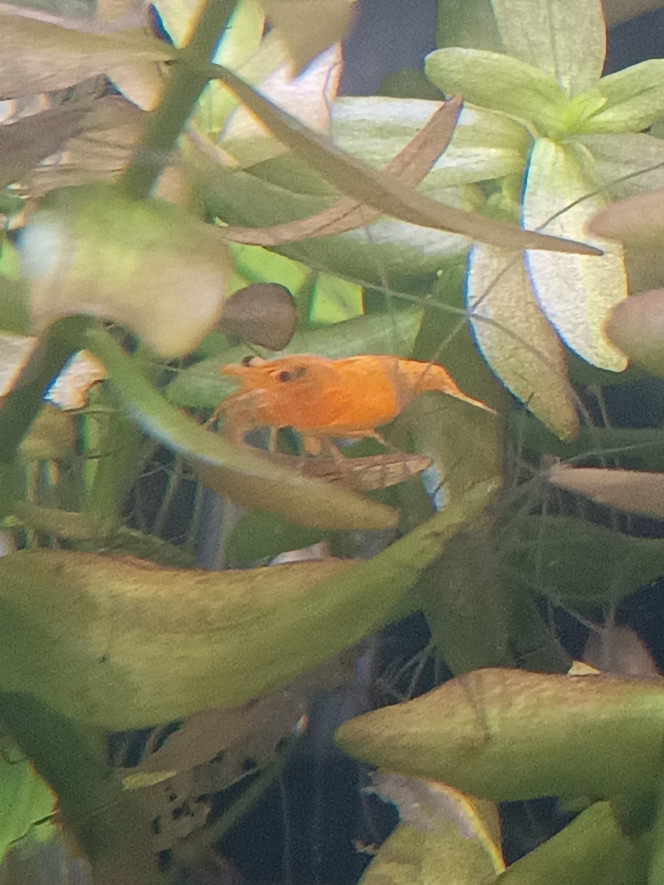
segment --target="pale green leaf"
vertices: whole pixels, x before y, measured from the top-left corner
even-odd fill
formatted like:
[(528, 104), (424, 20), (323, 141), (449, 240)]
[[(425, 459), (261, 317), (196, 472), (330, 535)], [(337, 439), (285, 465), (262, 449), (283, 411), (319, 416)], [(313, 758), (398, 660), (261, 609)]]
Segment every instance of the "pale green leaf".
[(477, 50), (451, 48), (438, 50), (427, 56), (424, 68), (431, 81), (447, 94), (462, 94), (469, 103), (499, 111), (532, 123), (546, 132), (557, 132), (561, 127), (568, 104), (568, 100), (553, 76), (532, 65), (515, 58), (497, 53)]
[(560, 795), (611, 797), (624, 792), (650, 788), (660, 766), (661, 730), (664, 720), (664, 682), (606, 676), (575, 677), (504, 669), (486, 669), (467, 673), (414, 700), (372, 712), (345, 723), (337, 730), (336, 745), (360, 760), (411, 776), (437, 778), (469, 794), (506, 801)]
[(613, 802), (596, 802), (586, 809), (567, 826), (510, 866), (500, 878), (501, 885), (530, 885), (537, 882), (545, 882), (549, 885), (587, 885), (591, 882), (600, 882), (604, 885), (642, 885), (646, 882), (645, 867), (650, 853), (645, 844), (623, 828)]
[[(420, 190), (426, 194), (433, 189), (522, 173), (531, 141), (527, 131), (523, 126), (510, 118), (481, 108), (463, 107), (450, 143), (423, 180)], [(331, 118), (331, 134), (335, 141), (345, 150), (377, 168), (383, 168), (422, 129), (440, 103), (414, 99), (404, 100), (385, 97), (369, 97), (347, 98), (343, 97), (333, 104)]]
[(653, 124), (664, 112), (664, 59), (651, 59), (602, 78), (599, 83), (599, 91), (606, 99), (606, 105), (586, 123), (585, 130), (591, 133), (612, 133), (635, 132), (642, 130)]
[(603, 69), (606, 46), (605, 27), (600, 0), (586, 0), (582, 4), (576, 0), (491, 0), (499, 31), (505, 51), (527, 63), (540, 68), (554, 77), (567, 96), (572, 98), (580, 93), (596, 88)]
[(514, 253), (479, 244), (472, 248), (469, 259), (466, 287), (466, 301), (475, 338), (481, 351), (491, 368), (505, 386), (517, 397), (551, 430), (563, 439), (575, 436), (578, 429), (578, 418), (572, 401), (564, 350), (557, 336), (546, 320), (534, 296), (522, 253)]
[(598, 173), (607, 186), (607, 191), (613, 199), (620, 199), (656, 188), (664, 187), (664, 141), (651, 135), (640, 134), (623, 134), (579, 135), (571, 138), (570, 142), (583, 144), (590, 152), (595, 162)]
[(35, 770), (28, 759), (4, 737), (0, 757), (0, 862), (15, 841), (26, 835), (36, 823), (55, 814), (56, 800), (55, 795)]
[[(532, 250), (527, 253), (527, 262), (535, 295), (541, 308), (552, 325), (568, 346), (593, 365), (614, 371), (623, 371), (628, 361), (606, 338), (604, 324), (611, 309), (627, 296), (625, 271), (621, 248), (616, 244), (599, 238), (590, 238), (590, 242), (604, 250), (605, 254), (600, 257), (554, 255)], [(590, 154), (579, 145), (558, 144), (547, 139), (537, 139), (530, 161), (523, 202), (523, 220), (527, 227), (546, 230), (561, 236), (583, 236), (586, 222), (607, 200), (596, 190), (601, 185)]]

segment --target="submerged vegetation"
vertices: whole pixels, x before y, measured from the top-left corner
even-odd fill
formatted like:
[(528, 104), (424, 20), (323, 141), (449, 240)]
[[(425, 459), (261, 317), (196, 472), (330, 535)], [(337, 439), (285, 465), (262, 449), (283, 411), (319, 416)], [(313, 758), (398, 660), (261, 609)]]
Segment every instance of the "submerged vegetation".
[[(35, 881), (43, 853), (57, 849), (63, 882), (68, 863), (95, 885), (205, 881), (214, 861), (219, 877), (233, 876), (217, 847), (302, 750), (316, 693), (344, 691), (364, 698), (335, 733), (339, 750), (379, 769), (364, 786), (398, 808), (400, 823), (381, 845), (366, 847), (366, 883), (491, 882), (662, 882), (664, 684), (645, 646), (615, 618), (622, 600), (664, 573), (662, 436), (655, 416), (648, 427), (613, 426), (610, 401), (664, 374), (662, 229), (664, 60), (653, 59), (604, 77), (605, 25), (601, 0), (468, 0), (460, 5), (440, 0), (436, 45), (422, 71), (395, 75), (385, 96), (339, 97), (342, 41), (353, 18), (349, 0), (208, 0), (194, 11), (176, 0), (143, 4), (98, 2), (96, 10), (2, 8), (0, 210), (6, 220), (0, 255), (0, 357), (5, 385), (0, 413), (0, 501), (4, 554), (0, 560), (1, 883)], [(568, 825), (522, 858), (504, 857), (498, 804), (554, 796), (571, 809)], [(426, 623), (428, 640), (412, 660), (385, 663), (372, 636), (409, 618)], [(559, 629), (563, 617), (592, 628), (583, 665)], [(137, 759), (110, 750), (136, 729), (150, 734)]]

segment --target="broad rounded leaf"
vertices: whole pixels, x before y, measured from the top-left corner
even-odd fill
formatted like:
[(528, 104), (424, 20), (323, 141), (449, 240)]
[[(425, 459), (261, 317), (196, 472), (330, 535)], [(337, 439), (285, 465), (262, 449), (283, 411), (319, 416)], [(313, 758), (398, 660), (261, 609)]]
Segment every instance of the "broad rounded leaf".
[(564, 350), (557, 336), (546, 320), (535, 298), (522, 254), (477, 244), (470, 252), (466, 286), (466, 301), (470, 314), (470, 322), (478, 345), (488, 364), (504, 385), (528, 407), (546, 426), (563, 439), (575, 436), (578, 429), (578, 417), (571, 398)]
[(469, 103), (499, 111), (535, 124), (545, 132), (558, 131), (569, 103), (555, 78), (539, 68), (513, 57), (498, 53), (478, 50), (451, 48), (435, 51), (426, 57), (425, 70), (432, 82), (447, 94), (462, 94)]
[(212, 228), (200, 222), (175, 205), (156, 200), (134, 202), (106, 185), (97, 184), (79, 188), (67, 188), (48, 196), (22, 232), (20, 246), (22, 265), (31, 285), (31, 313), (36, 328), (40, 331), (60, 317), (84, 312), (115, 320), (131, 327), (159, 353), (170, 358), (191, 352), (218, 320), (222, 308), (225, 282), (233, 268), (229, 253)]
[(536, 66), (555, 77), (561, 88), (571, 98), (582, 92), (596, 88), (603, 69), (606, 46), (605, 28), (600, 0), (586, 0), (582, 4), (575, 0), (513, 0), (491, 0), (502, 42), (506, 52), (531, 65)]
[(355, 757), (386, 770), (439, 779), (471, 795), (509, 801), (556, 795), (590, 795), (603, 797), (650, 788), (661, 762), (661, 737), (664, 726), (664, 684), (651, 680), (626, 679), (610, 676), (565, 676), (488, 668), (465, 674), (414, 700), (368, 713), (342, 725), (336, 732), (337, 746)]
[[(614, 371), (622, 371), (627, 365), (626, 357), (606, 338), (603, 325), (612, 307), (627, 297), (625, 269), (621, 250), (615, 243), (592, 237), (591, 242), (606, 252), (600, 257), (554, 255), (530, 250), (526, 255), (534, 291), (541, 308), (557, 332), (570, 347), (591, 364)], [(524, 226), (545, 230), (563, 236), (583, 236), (586, 222), (606, 201), (596, 190), (602, 184), (598, 179), (590, 153), (579, 145), (561, 144), (542, 138), (536, 141), (528, 168), (523, 207)]]
[(586, 123), (585, 130), (593, 133), (606, 132), (610, 133), (637, 132), (651, 126), (664, 112), (664, 59), (657, 58), (644, 61), (601, 79), (598, 85), (599, 90), (606, 100), (606, 105)]

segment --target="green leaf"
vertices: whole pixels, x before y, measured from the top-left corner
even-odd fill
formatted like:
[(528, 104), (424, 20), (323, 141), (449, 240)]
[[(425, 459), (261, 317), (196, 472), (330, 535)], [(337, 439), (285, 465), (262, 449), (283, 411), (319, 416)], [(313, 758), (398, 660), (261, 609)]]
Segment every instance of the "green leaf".
[[(599, 257), (553, 255), (531, 250), (527, 254), (527, 263), (534, 291), (539, 304), (549, 321), (568, 346), (593, 365), (614, 371), (623, 371), (628, 361), (606, 338), (604, 324), (611, 309), (627, 296), (626, 279), (622, 251), (615, 243), (597, 238), (589, 238), (606, 253)], [(592, 158), (584, 148), (576, 144), (558, 144), (548, 139), (540, 138), (535, 143), (529, 165), (523, 201), (523, 218), (525, 226), (545, 229), (563, 236), (584, 235), (586, 221), (607, 201), (596, 191), (601, 185)]]
[(533, 516), (518, 521), (512, 532), (503, 541), (503, 551), (512, 576), (531, 590), (576, 611), (596, 607), (610, 608), (621, 599), (657, 578), (664, 570), (664, 540), (635, 538), (575, 517), (547, 515), (545, 519)]
[(499, 51), (503, 49), (494, 14), (490, 0), (438, 0), (438, 11), (436, 27), (436, 47), (461, 47)]
[(650, 59), (603, 78), (599, 82), (599, 91), (607, 99), (604, 108), (591, 118), (584, 128), (587, 132), (596, 133), (605, 132), (610, 133), (637, 132), (651, 126), (664, 112), (664, 59)]
[(475, 339), (484, 357), (501, 382), (559, 437), (565, 439), (575, 436), (578, 430), (578, 418), (571, 398), (564, 350), (557, 336), (546, 320), (535, 298), (522, 255), (477, 243), (470, 252), (466, 285), (466, 298)]
[(573, 822), (522, 858), (513, 863), (500, 878), (501, 885), (530, 885), (536, 882), (545, 882), (549, 885), (586, 885), (591, 882), (601, 882), (607, 885), (645, 885), (645, 869), (649, 855), (648, 846), (623, 831), (614, 809), (609, 802), (596, 802), (580, 814)]
[(609, 134), (591, 135), (573, 136), (569, 142), (582, 144), (588, 149), (594, 160), (600, 177), (607, 185), (607, 190), (613, 199), (620, 199), (655, 188), (664, 187), (664, 144), (661, 139), (645, 134), (635, 134), (613, 135)]
[[(384, 314), (358, 317), (318, 329), (308, 329), (297, 331), (286, 348), (280, 352), (273, 354), (274, 358), (291, 354), (305, 353), (336, 358), (366, 354), (391, 354), (402, 357), (410, 357), (422, 320), (423, 312), (419, 307)], [(221, 357), (205, 360), (189, 368), (181, 370), (169, 386), (166, 393), (168, 400), (174, 404), (194, 408), (214, 408), (236, 388), (236, 384), (220, 375), (221, 363), (239, 363), (247, 354), (247, 347), (241, 346), (228, 349)]]
[(226, 68), (211, 65), (200, 67), (212, 76), (218, 77), (235, 92), (238, 96), (285, 145), (312, 165), (344, 194), (384, 213), (414, 224), (450, 231), (483, 241), (514, 248), (533, 248), (585, 254), (596, 254), (594, 249), (575, 242), (544, 238), (540, 235), (520, 230), (513, 225), (489, 219), (430, 200), (385, 174), (377, 172), (339, 149), (329, 140), (301, 124), (297, 119), (265, 99), (249, 85)]
[(256, 511), (243, 515), (233, 529), (228, 542), (227, 555), (231, 561), (239, 563), (259, 562), (276, 556), (281, 553), (310, 546), (322, 540), (326, 536), (320, 530), (289, 524), (274, 514), (261, 513)]
[[(521, 124), (503, 115), (481, 108), (463, 107), (449, 146), (435, 163), (419, 188), (423, 193), (430, 193), (435, 189), (522, 173), (531, 142), (528, 132)], [(376, 168), (383, 168), (420, 131), (440, 103), (414, 99), (405, 100), (383, 97), (342, 97), (333, 104), (331, 115), (331, 134), (335, 141), (345, 150)]]
[(497, 484), (486, 483), (370, 560), (310, 562), (247, 570), (215, 572), (169, 569), (129, 561), (63, 551), (24, 551), (0, 558), (0, 686), (6, 690), (32, 693), (64, 715), (114, 730), (132, 728), (177, 719), (210, 705), (237, 705), (279, 687), (360, 640), (384, 621), (425, 567), (439, 557), (446, 543), (465, 523), (478, 517), (492, 497)]
[(60, 317), (81, 313), (98, 315), (128, 325), (165, 357), (189, 354), (216, 323), (222, 310), (225, 282), (232, 270), (230, 255), (211, 226), (203, 224), (174, 204), (156, 200), (136, 202), (105, 184), (96, 183), (84, 187), (63, 189), (50, 194), (22, 231), (20, 245), (23, 268), (31, 288), (31, 314), (37, 329), (43, 329)]
[(374, 711), (343, 724), (336, 732), (336, 744), (344, 751), (365, 762), (408, 775), (438, 779), (472, 795), (506, 801), (565, 795), (589, 795), (602, 798), (650, 789), (661, 764), (661, 733), (664, 722), (664, 686), (659, 681), (621, 678), (606, 675), (576, 677), (501, 669), (484, 669), (462, 675), (415, 700)]
[(18, 748), (7, 743), (6, 738), (0, 760), (0, 863), (14, 842), (27, 834), (36, 823), (55, 814), (56, 797)]
[(139, 373), (134, 362), (128, 358), (106, 332), (91, 329), (87, 336), (88, 346), (106, 365), (112, 386), (129, 416), (149, 435), (183, 455), (219, 493), (248, 508), (278, 512), (290, 521), (322, 528), (388, 528), (394, 526), (398, 516), (392, 509), (342, 489), (335, 488), (321, 481), (307, 479), (292, 471), (274, 465), (247, 446), (233, 446), (216, 434), (204, 429), (194, 420), (167, 402)]
[(583, 92), (596, 88), (603, 69), (606, 49), (605, 24), (600, 0), (588, 0), (582, 4), (573, 0), (491, 0), (503, 46), (507, 53), (552, 75), (566, 95), (571, 98)]
[(568, 101), (554, 77), (538, 68), (510, 56), (478, 50), (452, 48), (437, 50), (426, 57), (425, 70), (431, 81), (447, 94), (461, 93), (469, 103), (499, 111), (532, 123), (546, 133), (559, 132), (568, 106)]

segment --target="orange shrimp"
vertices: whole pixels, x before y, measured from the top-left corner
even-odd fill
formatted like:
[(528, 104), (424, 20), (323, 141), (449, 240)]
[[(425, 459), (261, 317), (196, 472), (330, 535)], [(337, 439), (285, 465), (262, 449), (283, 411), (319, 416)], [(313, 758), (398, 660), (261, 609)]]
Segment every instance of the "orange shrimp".
[(226, 411), (228, 418), (228, 433), (232, 442), (240, 443), (250, 429), (263, 426), (272, 427), (274, 443), (279, 428), (291, 427), (301, 434), (307, 452), (320, 452), (322, 441), (329, 437), (358, 438), (372, 437), (383, 441), (374, 428), (392, 421), (418, 394), (428, 391), (441, 391), (487, 411), (494, 412), (481, 401), (469, 397), (460, 390), (446, 369), (439, 365), (381, 355), (363, 355), (339, 360), (310, 355), (293, 355), (270, 361), (250, 357), (241, 363), (222, 366), (221, 372), (242, 381), (242, 388), (224, 401), (217, 411)]

